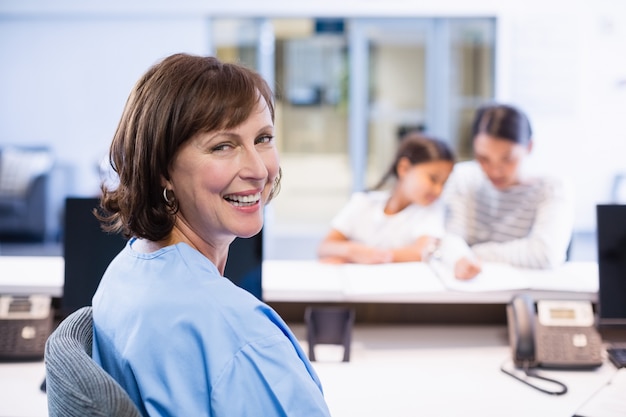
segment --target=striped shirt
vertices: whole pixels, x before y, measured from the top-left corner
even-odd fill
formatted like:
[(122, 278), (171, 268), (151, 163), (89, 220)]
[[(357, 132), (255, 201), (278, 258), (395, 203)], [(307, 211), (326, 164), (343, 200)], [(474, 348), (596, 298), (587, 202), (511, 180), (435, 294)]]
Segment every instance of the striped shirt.
[(445, 197), (447, 210), (446, 217), (446, 227), (448, 232), (461, 236), (470, 246), (475, 255), (484, 261), (507, 263), (517, 267), (541, 269), (554, 267), (564, 262), (572, 233), (574, 220), (574, 208), (571, 188), (560, 179), (547, 177), (537, 177), (524, 180), (523, 183), (503, 190), (496, 190), (475, 161), (458, 163), (446, 186)]

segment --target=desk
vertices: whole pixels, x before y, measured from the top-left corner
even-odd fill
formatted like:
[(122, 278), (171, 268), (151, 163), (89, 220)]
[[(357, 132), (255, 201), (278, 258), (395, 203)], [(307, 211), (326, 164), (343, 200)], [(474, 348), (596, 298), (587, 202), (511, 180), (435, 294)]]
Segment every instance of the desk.
[[(579, 406), (615, 374), (616, 370), (607, 360), (601, 367), (591, 371), (541, 371), (546, 375), (562, 381), (568, 386), (569, 392), (562, 396), (550, 396), (532, 389), (500, 371), (500, 365), (510, 357), (506, 328), (502, 326), (426, 326), (422, 325), (392, 326), (356, 325), (353, 336), (351, 361), (347, 363), (340, 362), (340, 353), (331, 346), (316, 346), (318, 361), (313, 364), (322, 382), (326, 399), (333, 417), (376, 416), (412, 417), (420, 415), (428, 416), (457, 417), (462, 415), (487, 417), (524, 416), (570, 417)], [(42, 361), (31, 364), (0, 364), (0, 417), (47, 417), (46, 397), (38, 391), (45, 370)], [(294, 332), (306, 352), (305, 326), (291, 325)]]
[(0, 417), (43, 417), (48, 415), (47, 410), (47, 397), (45, 393), (41, 392), (40, 386), (45, 377), (45, 370), (43, 361), (39, 362), (9, 363), (0, 363)]
[[(502, 373), (499, 366), (511, 356), (505, 326), (399, 325), (366, 325), (357, 323), (353, 336), (351, 362), (345, 363), (330, 359), (334, 353), (332, 349), (320, 352), (314, 366), (320, 376), (333, 417), (372, 416), (388, 415), (397, 417), (421, 415), (436, 416), (533, 416), (570, 417), (579, 406), (616, 373), (615, 368), (607, 361), (598, 369), (591, 371), (546, 371), (547, 375), (566, 382), (570, 393), (560, 397), (548, 396), (532, 389)], [(387, 280), (384, 291), (376, 293), (370, 285), (358, 286), (359, 281), (345, 279), (333, 280), (331, 274), (322, 275), (313, 267), (307, 268), (306, 262), (265, 261), (263, 275), (264, 295), (268, 301), (305, 302), (315, 301), (440, 303), (445, 308), (454, 303), (495, 304), (508, 302), (516, 290), (483, 292), (449, 291), (439, 282), (425, 282), (423, 287), (416, 286), (416, 280), (400, 276)], [(28, 363), (0, 363), (0, 417), (47, 416), (46, 396), (38, 390), (45, 374), (43, 362)], [(63, 284), (63, 258), (0, 257), (0, 291), (36, 292), (61, 297)], [(559, 277), (543, 282), (543, 289), (529, 291), (539, 296), (589, 299), (595, 301), (597, 286), (593, 265), (573, 265), (587, 271), (581, 279), (577, 291), (561, 292)], [(291, 324), (306, 352), (305, 327), (300, 324)]]
[[(504, 310), (500, 307), (509, 301), (513, 295), (523, 290), (536, 298), (597, 300), (597, 264), (586, 262), (570, 263), (555, 271), (533, 271), (524, 275), (524, 281), (509, 279), (517, 288), (483, 291), (471, 290), (449, 290), (425, 264), (345, 265), (338, 269), (336, 265), (325, 265), (315, 261), (264, 260), (263, 265), (263, 299), (271, 305), (289, 321), (302, 321), (305, 305), (315, 303), (357, 303), (359, 310), (358, 317), (376, 317), (378, 322), (406, 322), (405, 317), (423, 317), (423, 321), (440, 322), (453, 321), (460, 315), (471, 319), (463, 322), (504, 323)], [(63, 257), (0, 256), (0, 294), (38, 294), (62, 297), (64, 277), (64, 264)], [(453, 320), (448, 320), (447, 312), (457, 310), (460, 314), (452, 314)], [(340, 269), (353, 271), (347, 274), (337, 274)]]
[[(521, 287), (519, 280), (515, 282), (517, 288), (485, 291), (471, 291), (449, 290), (426, 266), (415, 263), (406, 270), (407, 265), (398, 264), (376, 265), (346, 265), (353, 273), (338, 277), (336, 266), (321, 264), (315, 261), (296, 261), (264, 260), (263, 265), (263, 297), (265, 301), (276, 302), (313, 302), (320, 301), (420, 303), (504, 303), (509, 301), (512, 295), (523, 289), (538, 298), (546, 297), (589, 300), (595, 302), (597, 298), (598, 280), (597, 264), (589, 262), (569, 263), (564, 267), (554, 271), (536, 271), (527, 273), (528, 288)], [(0, 293), (11, 294), (37, 294), (61, 297), (63, 292), (64, 276), (64, 261), (62, 256), (0, 256)], [(416, 270), (421, 272), (416, 276), (410, 272)]]
[(506, 323), (504, 306), (516, 293), (525, 292), (537, 299), (560, 299), (597, 301), (598, 281), (598, 268), (595, 262), (571, 262), (556, 270), (544, 271), (519, 270), (509, 266), (497, 265), (485, 265), (486, 274), (479, 280), (463, 283), (448, 276), (444, 270), (436, 271), (425, 263), (399, 263), (375, 265), (359, 265), (353, 264), (331, 265), (309, 260), (264, 260), (263, 265), (263, 299), (289, 322), (303, 321), (305, 306), (324, 304), (348, 305), (356, 309), (357, 321), (384, 323), (481, 323), (502, 324)]
[(339, 302), (422, 303), (507, 303), (515, 293), (522, 291), (529, 293), (536, 298), (564, 299), (597, 301), (598, 281), (598, 268), (595, 262), (573, 262), (551, 271), (522, 270), (500, 265), (491, 265), (489, 275), (464, 283), (436, 273), (424, 262), (369, 265), (346, 264), (338, 265), (323, 264), (316, 261), (305, 260), (301, 261), (265, 260), (262, 269), (263, 300), (270, 302)]
[(571, 417), (578, 407), (617, 372), (613, 365), (606, 363), (598, 369), (590, 371), (540, 371), (545, 375), (564, 382), (570, 391), (562, 396), (546, 395), (527, 386), (500, 371), (500, 365), (510, 357), (505, 327), (496, 326), (397, 326), (356, 328), (350, 364), (342, 367), (328, 361), (315, 363), (315, 367), (324, 385), (327, 399), (334, 417), (351, 416), (464, 416), (499, 417), (532, 416)]
[(0, 294), (23, 295), (29, 295), (33, 294), (44, 295), (49, 295), (53, 297), (61, 297), (63, 292), (64, 278), (64, 258), (61, 256), (0, 256)]

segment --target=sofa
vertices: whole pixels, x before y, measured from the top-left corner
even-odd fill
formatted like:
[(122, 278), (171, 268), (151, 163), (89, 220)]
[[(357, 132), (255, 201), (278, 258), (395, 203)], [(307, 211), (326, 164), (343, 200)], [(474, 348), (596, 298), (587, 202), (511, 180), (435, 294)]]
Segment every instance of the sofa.
[(47, 220), (49, 180), (54, 163), (53, 153), (47, 147), (32, 147), (7, 145), (0, 147), (0, 240), (45, 240), (49, 229)]

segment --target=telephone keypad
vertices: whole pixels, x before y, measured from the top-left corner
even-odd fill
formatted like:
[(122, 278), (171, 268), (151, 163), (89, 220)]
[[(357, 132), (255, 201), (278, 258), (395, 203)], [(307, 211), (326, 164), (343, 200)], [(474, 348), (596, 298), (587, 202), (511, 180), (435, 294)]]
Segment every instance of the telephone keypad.
[(568, 327), (546, 326), (537, 325), (537, 356), (542, 366), (553, 367), (565, 367), (578, 366), (582, 367), (591, 366), (589, 367), (598, 366), (602, 363), (602, 341), (600, 336), (593, 328), (587, 327)]

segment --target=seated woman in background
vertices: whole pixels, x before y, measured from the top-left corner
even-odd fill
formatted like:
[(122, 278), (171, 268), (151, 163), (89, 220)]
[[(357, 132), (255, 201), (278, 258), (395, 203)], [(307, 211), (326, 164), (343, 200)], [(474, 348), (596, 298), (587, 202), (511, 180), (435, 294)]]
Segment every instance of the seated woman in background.
[(478, 259), (482, 261), (507, 263), (517, 267), (541, 269), (554, 267), (564, 262), (573, 230), (574, 210), (571, 190), (563, 181), (553, 177), (530, 175), (523, 169), (523, 163), (532, 149), (532, 133), (529, 121), (523, 112), (509, 105), (490, 105), (478, 110), (472, 126), (472, 137), (475, 160), (457, 164), (446, 188), (445, 197), (447, 209), (446, 230), (465, 239)]
[[(424, 136), (416, 132), (411, 132), (403, 137), (393, 162), (387, 172), (372, 191), (354, 193), (348, 203), (333, 220), (331, 230), (318, 247), (318, 256), (322, 262), (371, 264), (393, 262), (421, 261), (423, 255), (433, 247), (444, 234), (444, 211), (439, 199), (445, 184), (453, 168), (455, 156), (447, 144), (440, 140)], [(381, 190), (392, 179), (396, 180), (391, 190)]]

